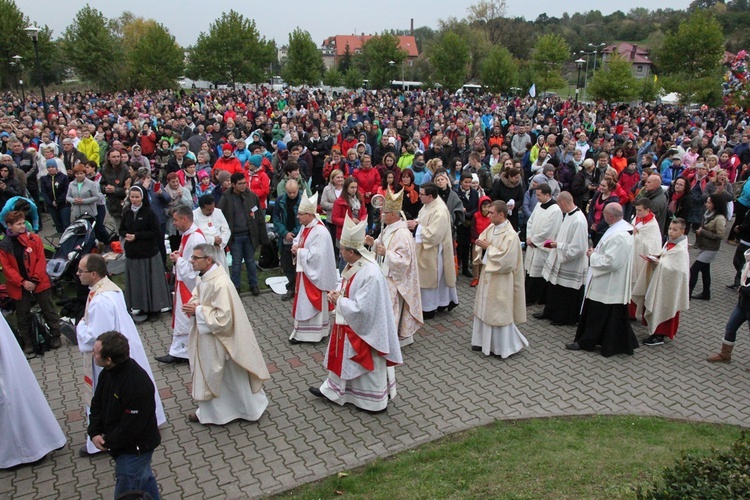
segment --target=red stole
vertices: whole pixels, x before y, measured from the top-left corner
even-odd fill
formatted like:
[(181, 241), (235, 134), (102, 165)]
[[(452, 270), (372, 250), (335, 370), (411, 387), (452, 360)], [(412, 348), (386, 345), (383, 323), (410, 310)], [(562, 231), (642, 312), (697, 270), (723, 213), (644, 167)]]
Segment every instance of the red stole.
[[(372, 348), (357, 335), (349, 325), (339, 325), (334, 322), (328, 349), (328, 358), (326, 368), (340, 377), (344, 359), (343, 354), (345, 342), (345, 337), (348, 338), (350, 343), (356, 354), (350, 360), (356, 362), (369, 371), (374, 370), (374, 364), (372, 356)], [(354, 277), (353, 275), (352, 278), (344, 283), (343, 289), (344, 289), (343, 297), (348, 297), (350, 287)]]

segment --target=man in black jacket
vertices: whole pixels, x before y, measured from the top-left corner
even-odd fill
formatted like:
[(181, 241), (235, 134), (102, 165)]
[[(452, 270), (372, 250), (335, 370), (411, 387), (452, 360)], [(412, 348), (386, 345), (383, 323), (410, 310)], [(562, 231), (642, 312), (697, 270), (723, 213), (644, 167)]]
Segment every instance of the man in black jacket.
[(156, 499), (160, 498), (157, 484), (151, 468), (152, 451), (160, 444), (161, 438), (157, 423), (153, 384), (147, 373), (129, 355), (130, 350), (127, 338), (119, 332), (109, 331), (99, 336), (94, 347), (94, 362), (103, 369), (92, 400), (89, 426), (87, 431), (93, 444), (100, 450), (109, 452), (115, 461), (115, 474), (116, 478), (115, 493), (116, 498), (128, 491), (144, 491)]
[(248, 189), (247, 181), (245, 175), (241, 173), (234, 173), (231, 177), (231, 188), (222, 194), (218, 207), (224, 214), (231, 232), (229, 243), (232, 258), (231, 279), (239, 294), (241, 283), (241, 267), (244, 258), (251, 293), (255, 296), (259, 295), (255, 257), (255, 249), (269, 242), (265, 222), (257, 195)]

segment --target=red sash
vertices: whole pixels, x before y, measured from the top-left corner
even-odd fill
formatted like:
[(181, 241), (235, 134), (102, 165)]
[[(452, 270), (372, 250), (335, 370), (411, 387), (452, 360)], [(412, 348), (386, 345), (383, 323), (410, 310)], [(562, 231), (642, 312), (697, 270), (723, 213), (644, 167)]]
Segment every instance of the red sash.
[[(349, 325), (339, 325), (334, 322), (328, 349), (328, 358), (327, 369), (340, 377), (344, 360), (343, 353), (345, 344), (344, 339), (348, 338), (356, 354), (350, 360), (356, 362), (369, 371), (374, 370), (374, 365), (371, 347), (358, 336)], [(344, 296), (348, 296), (349, 291), (353, 278), (346, 283)]]
[[(177, 271), (175, 268), (175, 294), (173, 310), (173, 314), (172, 329), (175, 325), (175, 315), (177, 311), (177, 295), (179, 295), (183, 304), (187, 303), (192, 297), (192, 291), (188, 289), (187, 285), (177, 277)], [(199, 228), (192, 233), (187, 233), (182, 235), (179, 250), (178, 252), (180, 257), (183, 257), (184, 250), (190, 236), (195, 233), (203, 234)]]

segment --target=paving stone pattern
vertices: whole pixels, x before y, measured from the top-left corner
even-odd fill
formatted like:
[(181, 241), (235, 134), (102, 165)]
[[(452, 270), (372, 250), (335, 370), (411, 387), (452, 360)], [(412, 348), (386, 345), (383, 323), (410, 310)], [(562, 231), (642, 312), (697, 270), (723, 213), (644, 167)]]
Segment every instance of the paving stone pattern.
[[(370, 415), (351, 407), (336, 407), (307, 393), (308, 386), (320, 384), (327, 374), (322, 366), (324, 344), (291, 346), (286, 342), (292, 327), (291, 304), (270, 293), (243, 298), (273, 379), (264, 386), (271, 404), (258, 423), (235, 422), (222, 427), (190, 424), (185, 416), (196, 408), (189, 395), (190, 375), (187, 365), (163, 366), (152, 359), (166, 352), (170, 343), (170, 317), (142, 325), (140, 331), (169, 420), (161, 430), (163, 443), (154, 454), (153, 467), (164, 498), (251, 498), (278, 492), (413, 447), (451, 433), (497, 420), (564, 415), (623, 414), (653, 415), (750, 426), (750, 372), (750, 345), (747, 326), (740, 331), (732, 364), (708, 364), (704, 357), (720, 348), (724, 325), (735, 303), (737, 295), (723, 286), (733, 278), (731, 260), (735, 247), (724, 244), (713, 267), (712, 301), (691, 301), (691, 310), (684, 314), (676, 341), (657, 347), (640, 347), (634, 355), (605, 358), (596, 353), (565, 351), (564, 344), (573, 340), (574, 327), (553, 327), (530, 316), (542, 308), (529, 307), (529, 322), (519, 327), (531, 343), (528, 349), (504, 361), (469, 350), (474, 292), (466, 278), (459, 278), (460, 307), (450, 313), (438, 314), (404, 352), (405, 365), (397, 368), (398, 394), (384, 414)], [(0, 472), (0, 499), (83, 498), (112, 498), (114, 488), (113, 464), (107, 456), (81, 459), (76, 455), (86, 436), (79, 387), (82, 370), (80, 352), (64, 340), (64, 347), (30, 362), (69, 443), (39, 466)], [(644, 326), (634, 326), (638, 338), (647, 336)]]

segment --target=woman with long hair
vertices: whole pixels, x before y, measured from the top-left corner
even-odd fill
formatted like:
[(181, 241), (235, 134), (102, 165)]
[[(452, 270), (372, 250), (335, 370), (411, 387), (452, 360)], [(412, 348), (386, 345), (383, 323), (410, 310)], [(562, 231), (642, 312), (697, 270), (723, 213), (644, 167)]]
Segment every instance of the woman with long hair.
[(603, 216), (604, 208), (611, 203), (619, 203), (619, 198), (614, 192), (616, 188), (616, 183), (612, 178), (606, 177), (599, 182), (599, 188), (590, 202), (588, 217), (591, 238), (594, 248), (609, 227)]
[(343, 187), (345, 182), (345, 178), (343, 172), (339, 169), (335, 169), (330, 173), (328, 183), (324, 188), (320, 200), (320, 204), (326, 216), (326, 225), (331, 235), (332, 240), (334, 244), (334, 251), (338, 261), (338, 247), (336, 246), (337, 236), (337, 227), (333, 221), (333, 210), (335, 202), (340, 196), (343, 191)]
[[(695, 231), (696, 237), (694, 248), (701, 251), (690, 269), (690, 276), (689, 289), (691, 298), (699, 300), (710, 300), (710, 287), (711, 283), (710, 266), (717, 256), (726, 227), (727, 203), (719, 194), (714, 193), (709, 195), (705, 205), (706, 210), (700, 227)], [(702, 275), (702, 293), (693, 297), (692, 293), (697, 283), (699, 273)]]
[(407, 169), (401, 173), (400, 187), (404, 190), (402, 210), (406, 216), (407, 220), (412, 220), (416, 218), (422, 206), (419, 196), (419, 186), (415, 182), (415, 176), (413, 170)]
[[(692, 198), (689, 193), (688, 181), (685, 177), (680, 177), (673, 182), (668, 192), (668, 219), (675, 218), (680, 218), (685, 219), (692, 208)], [(686, 236), (689, 231), (689, 224), (685, 229)]]

